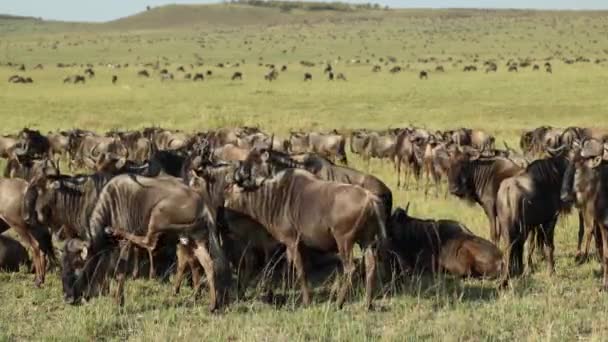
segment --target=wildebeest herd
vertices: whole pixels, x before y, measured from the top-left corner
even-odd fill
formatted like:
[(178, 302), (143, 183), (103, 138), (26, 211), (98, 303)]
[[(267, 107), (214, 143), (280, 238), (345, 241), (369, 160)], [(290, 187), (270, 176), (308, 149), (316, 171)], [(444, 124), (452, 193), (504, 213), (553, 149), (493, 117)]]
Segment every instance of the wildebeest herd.
[[(348, 132), (291, 132), (288, 138), (282, 140), (255, 127), (224, 128), (210, 131), (190, 133), (154, 127), (131, 131), (112, 130), (102, 135), (81, 128), (44, 134), (25, 127), (19, 134), (0, 136), (0, 157), (7, 159), (4, 177), (0, 179), (0, 233), (12, 228), (32, 251), (32, 263), (37, 287), (43, 285), (48, 267), (60, 266), (64, 300), (72, 305), (97, 295), (109, 293), (109, 282), (116, 280), (114, 299), (123, 304), (125, 279), (145, 275), (151, 278), (166, 279), (175, 272), (174, 292), (178, 293), (188, 269), (197, 294), (206, 282), (212, 311), (228, 304), (231, 298), (242, 298), (253, 283), (262, 284), (265, 294), (272, 297), (276, 278), (293, 271), (305, 305), (312, 301), (310, 280), (338, 272), (340, 285), (336, 294), (337, 306), (342, 307), (358, 273), (354, 244), (358, 245), (362, 254), (367, 308), (371, 307), (376, 284), (419, 273), (449, 273), (456, 276), (497, 278), (501, 287), (507, 286), (510, 278), (524, 273), (524, 244), (528, 241), (527, 270), (531, 270), (534, 247), (542, 248), (550, 273), (554, 270), (554, 229), (559, 216), (574, 206), (579, 212), (580, 225), (577, 260), (582, 262), (588, 256), (590, 240), (594, 235), (604, 271), (603, 289), (608, 289), (608, 256), (602, 255), (608, 246), (608, 131), (575, 127), (561, 129), (545, 126), (521, 133), (520, 152), (508, 147), (498, 149), (493, 136), (481, 130), (462, 128), (437, 132), (417, 127), (396, 128), (379, 131), (361, 129)], [(419, 219), (393, 203), (392, 191), (379, 177), (348, 167), (347, 150), (366, 159), (387, 159), (393, 163), (399, 187), (419, 186), (422, 181), (426, 197), (433, 185), (437, 197), (443, 179), (447, 179), (447, 192), (461, 199), (480, 204), (488, 218), (491, 242), (477, 236), (458, 221)], [(7, 236), (0, 236), (0, 270), (13, 271), (30, 260), (22, 245)], [(64, 245), (58, 258), (53, 245), (59, 242)], [(70, 173), (60, 172), (59, 164), (67, 165)], [(75, 170), (88, 170), (83, 174), (70, 174)]]

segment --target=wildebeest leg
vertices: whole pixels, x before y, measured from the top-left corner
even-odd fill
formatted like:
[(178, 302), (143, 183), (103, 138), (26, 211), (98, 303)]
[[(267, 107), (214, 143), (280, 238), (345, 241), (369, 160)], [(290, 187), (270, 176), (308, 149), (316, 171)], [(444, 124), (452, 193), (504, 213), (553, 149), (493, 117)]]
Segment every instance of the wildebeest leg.
[(575, 262), (579, 262), (581, 257), (582, 251), (581, 252), (582, 243), (584, 235), (584, 216), (583, 211), (579, 209), (578, 212), (579, 226), (578, 235), (577, 246), (577, 250), (575, 256)]
[(195, 241), (195, 247), (193, 253), (196, 257), (201, 265), (202, 265), (206, 275), (207, 280), (209, 287), (209, 294), (210, 298), (209, 311), (216, 311), (219, 307), (219, 303), (215, 283), (215, 279), (214, 262), (208, 250), (203, 241)]
[(490, 204), (483, 207), (484, 211), (488, 219), (490, 226), (490, 236), (492, 243), (498, 246), (500, 241), (501, 233), (498, 228), (499, 226), (496, 221), (497, 221), (497, 216), (496, 209), (494, 204)]
[(527, 243), (528, 247), (527, 262), (527, 266), (525, 272), (526, 274), (530, 274), (533, 273), (534, 269), (533, 257), (536, 246), (536, 240), (537, 236), (542, 239), (541, 235), (543, 235), (543, 231), (539, 233), (537, 227), (533, 227), (530, 232), (528, 236)]
[(355, 269), (355, 265), (353, 259), (352, 253), (353, 245), (352, 241), (348, 238), (344, 238), (338, 241), (338, 247), (339, 255), (343, 265), (343, 271), (344, 273), (341, 287), (338, 294), (337, 301), (338, 308), (342, 308), (346, 298), (348, 291), (352, 286), (352, 279)]
[(296, 240), (286, 245), (287, 249), (287, 255), (289, 260), (295, 269), (301, 288), (303, 299), (303, 304), (308, 306), (311, 302), (311, 296), (306, 277), (305, 272), (304, 266), (299, 248), (299, 238), (294, 239)]
[(546, 224), (542, 225), (542, 231), (539, 233), (542, 235), (544, 243), (543, 247), (549, 273), (550, 274), (554, 274), (555, 270), (554, 253), (554, 230), (557, 219), (557, 215), (556, 217)]
[(595, 223), (594, 224), (594, 238), (596, 246), (596, 250), (600, 263), (603, 257), (603, 247), (601, 235), (600, 228), (599, 224)]
[(401, 185), (401, 158), (399, 155), (396, 159), (396, 164), (397, 182), (397, 187), (398, 189)]
[(589, 215), (583, 215), (584, 223), (584, 234), (583, 238), (584, 242), (584, 248), (577, 261), (578, 264), (582, 264), (584, 262), (588, 259), (589, 252), (591, 240), (593, 236), (593, 232), (595, 225), (593, 218)]
[(33, 262), (35, 270), (35, 286), (40, 287), (44, 283), (46, 268), (46, 257), (42, 252), (38, 243), (38, 242), (29, 230), (29, 229), (25, 227), (15, 226), (14, 229), (25, 243), (29, 244), (32, 250), (33, 256)]
[(124, 285), (126, 277), (127, 267), (128, 269), (129, 253), (132, 246), (131, 242), (127, 242), (121, 247), (115, 273), (115, 277), (117, 282), (117, 287), (114, 294), (114, 300), (117, 305), (124, 306)]
[(150, 267), (150, 273), (149, 271), (150, 278), (153, 278), (154, 272), (154, 268), (153, 253), (156, 247), (158, 239), (158, 233), (155, 228), (152, 218), (149, 226), (147, 235), (145, 237), (136, 235), (129, 232), (124, 231), (120, 230), (113, 230), (114, 235), (122, 238), (131, 242), (137, 246), (146, 249), (148, 252)]
[[(608, 288), (608, 253), (602, 253), (604, 254), (602, 259), (603, 275), (603, 279), (602, 290), (607, 292)], [(608, 227), (604, 226), (605, 225), (600, 225), (600, 229), (601, 233), (603, 250), (608, 250), (608, 233), (606, 230)]]
[(368, 246), (365, 251), (365, 255), (366, 275), (366, 306), (369, 311), (372, 307), (372, 301), (374, 292), (376, 277), (376, 251), (370, 246)]
[(139, 266), (140, 262), (139, 257), (140, 252), (139, 248), (136, 247), (132, 249), (133, 253), (133, 260), (134, 266), (132, 272), (132, 278), (136, 279), (139, 275)]
[(182, 283), (183, 282), (184, 274), (189, 263), (187, 252), (186, 249), (189, 248), (183, 245), (180, 242), (177, 246), (177, 253), (176, 251), (177, 259), (176, 275), (175, 278), (174, 291), (173, 291), (175, 295), (179, 294)]

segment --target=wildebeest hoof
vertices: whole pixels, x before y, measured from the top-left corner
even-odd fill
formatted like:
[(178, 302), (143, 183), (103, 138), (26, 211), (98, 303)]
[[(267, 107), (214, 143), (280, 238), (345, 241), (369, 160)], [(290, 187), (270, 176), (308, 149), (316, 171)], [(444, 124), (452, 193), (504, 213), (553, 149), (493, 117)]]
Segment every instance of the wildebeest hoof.
[(69, 296), (64, 298), (64, 302), (69, 305), (73, 305), (77, 304), (77, 302), (73, 296)]
[(41, 287), (43, 283), (43, 282), (40, 278), (36, 278), (34, 283), (37, 288), (41, 288)]

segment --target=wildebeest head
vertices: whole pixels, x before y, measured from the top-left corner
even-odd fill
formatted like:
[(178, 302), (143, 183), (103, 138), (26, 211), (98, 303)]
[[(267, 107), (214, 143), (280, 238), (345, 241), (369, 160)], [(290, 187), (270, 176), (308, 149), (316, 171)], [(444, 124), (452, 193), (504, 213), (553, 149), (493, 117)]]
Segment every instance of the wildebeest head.
[(469, 148), (462, 148), (458, 147), (454, 151), (448, 172), (448, 176), (449, 190), (451, 194), (461, 198), (473, 197), (475, 190), (474, 185), (469, 173), (470, 173), (469, 166), (471, 162), (477, 160), (481, 155), (481, 153), (475, 149)]
[(574, 140), (568, 154), (568, 158), (569, 162), (563, 178), (560, 193), (560, 200), (566, 205), (571, 205), (574, 201), (576, 197), (575, 179), (577, 171), (582, 169), (591, 170), (597, 169), (606, 160), (608, 160), (608, 146), (596, 139), (587, 139), (581, 142), (577, 140)]
[(65, 243), (62, 255), (62, 271), (61, 276), (64, 299), (67, 304), (76, 304), (81, 297), (83, 291), (75, 286), (78, 278), (82, 275), (82, 271), (85, 265), (85, 261), (87, 257), (89, 244), (79, 239), (70, 239)]

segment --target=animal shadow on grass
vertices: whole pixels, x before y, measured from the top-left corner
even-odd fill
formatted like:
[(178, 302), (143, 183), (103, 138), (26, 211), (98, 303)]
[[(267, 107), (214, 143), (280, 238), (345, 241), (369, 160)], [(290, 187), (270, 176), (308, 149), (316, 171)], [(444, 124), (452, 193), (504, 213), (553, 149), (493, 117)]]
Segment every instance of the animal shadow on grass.
[(460, 302), (478, 302), (482, 301), (486, 302), (496, 300), (500, 294), (496, 280), (488, 279), (463, 279), (454, 277), (448, 274), (439, 273), (435, 274), (420, 272), (393, 272), (390, 277), (390, 280), (385, 282), (383, 289), (383, 293), (388, 297), (406, 296), (425, 299), (438, 299), (447, 303)]

